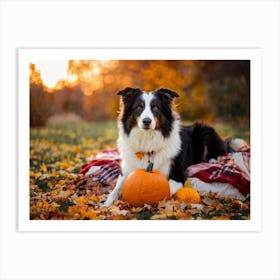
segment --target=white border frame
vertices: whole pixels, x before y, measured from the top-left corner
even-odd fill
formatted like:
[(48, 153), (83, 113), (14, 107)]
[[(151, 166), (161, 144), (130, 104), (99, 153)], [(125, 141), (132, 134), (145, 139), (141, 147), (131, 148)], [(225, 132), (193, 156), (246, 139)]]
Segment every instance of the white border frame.
[[(18, 184), (18, 231), (78, 231), (112, 231), (261, 231), (262, 227), (262, 132), (261, 124), (262, 120), (262, 54), (260, 49), (19, 49), (18, 52), (18, 100), (19, 104), (18, 119), (18, 165), (19, 169)], [(251, 215), (251, 219), (242, 221), (194, 220), (185, 220), (143, 221), (92, 221), (80, 221), (72, 220), (68, 221), (52, 220), (29, 220), (29, 139), (30, 135), (29, 130), (29, 62), (35, 60), (67, 60), (70, 59), (101, 60), (158, 60), (251, 60), (251, 95), (255, 96), (251, 100)]]

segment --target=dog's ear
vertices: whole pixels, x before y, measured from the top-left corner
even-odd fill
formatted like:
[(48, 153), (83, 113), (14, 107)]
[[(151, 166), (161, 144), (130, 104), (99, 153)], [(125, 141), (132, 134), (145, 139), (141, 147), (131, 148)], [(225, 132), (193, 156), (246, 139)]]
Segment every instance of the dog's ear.
[(127, 102), (128, 99), (133, 95), (137, 93), (139, 93), (142, 91), (138, 88), (134, 88), (126, 87), (126, 88), (118, 92), (117, 91), (117, 95), (121, 95), (122, 97), (123, 102)]
[(159, 94), (159, 95), (164, 97), (166, 99), (170, 101), (171, 101), (175, 98), (179, 97), (179, 94), (171, 90), (164, 88), (160, 88), (156, 90), (155, 93)]

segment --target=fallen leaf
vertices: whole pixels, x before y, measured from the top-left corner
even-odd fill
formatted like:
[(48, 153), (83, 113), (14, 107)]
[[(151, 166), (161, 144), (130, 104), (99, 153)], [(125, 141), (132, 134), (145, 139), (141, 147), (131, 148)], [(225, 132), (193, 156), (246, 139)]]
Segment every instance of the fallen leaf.
[(219, 203), (215, 200), (208, 197), (204, 197), (202, 200), (203, 203), (210, 206), (214, 206), (218, 204)]
[(44, 172), (47, 172), (47, 167), (44, 163), (42, 166), (41, 164), (40, 170)]

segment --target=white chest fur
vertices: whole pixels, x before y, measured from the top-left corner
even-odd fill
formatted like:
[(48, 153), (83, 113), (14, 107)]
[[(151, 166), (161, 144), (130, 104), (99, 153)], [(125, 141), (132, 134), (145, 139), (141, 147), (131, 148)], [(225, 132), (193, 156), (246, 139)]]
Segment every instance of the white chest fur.
[[(179, 153), (181, 145), (181, 141), (179, 133), (180, 126), (178, 120), (175, 120), (170, 136), (165, 138), (160, 131), (156, 130), (146, 130), (135, 127), (133, 128), (128, 136), (125, 134), (121, 122), (119, 125), (119, 130), (118, 147), (120, 151), (121, 156), (123, 160), (122, 165), (122, 171), (126, 176), (131, 172), (136, 169), (142, 168), (146, 168), (148, 164), (149, 156), (154, 165), (154, 169), (159, 170), (168, 177), (172, 161), (177, 154)], [(143, 158), (139, 158), (135, 155), (139, 152), (143, 154)], [(153, 152), (153, 153), (150, 157), (148, 153), (150, 153)]]

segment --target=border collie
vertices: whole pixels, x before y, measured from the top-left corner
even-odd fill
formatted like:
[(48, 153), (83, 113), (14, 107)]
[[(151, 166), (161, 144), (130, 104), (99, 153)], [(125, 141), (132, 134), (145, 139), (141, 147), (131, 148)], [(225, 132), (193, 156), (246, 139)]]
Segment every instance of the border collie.
[(154, 164), (154, 169), (162, 172), (169, 180), (171, 195), (175, 193), (178, 189), (182, 187), (187, 177), (186, 170), (188, 166), (204, 161), (215, 159), (226, 152), (226, 147), (224, 142), (212, 127), (203, 123), (196, 123), (190, 126), (184, 126), (180, 125), (179, 115), (175, 112), (173, 104), (173, 99), (179, 97), (177, 93), (169, 89), (161, 88), (151, 92), (145, 92), (137, 88), (129, 88), (129, 87), (117, 93), (121, 96), (121, 111), (119, 117), (119, 135), (117, 143), (122, 160), (122, 172), (118, 179), (115, 187), (106, 200), (105, 206), (110, 206), (114, 201), (119, 199), (121, 195), (123, 182), (130, 173), (134, 170), (147, 167), (150, 161)]

